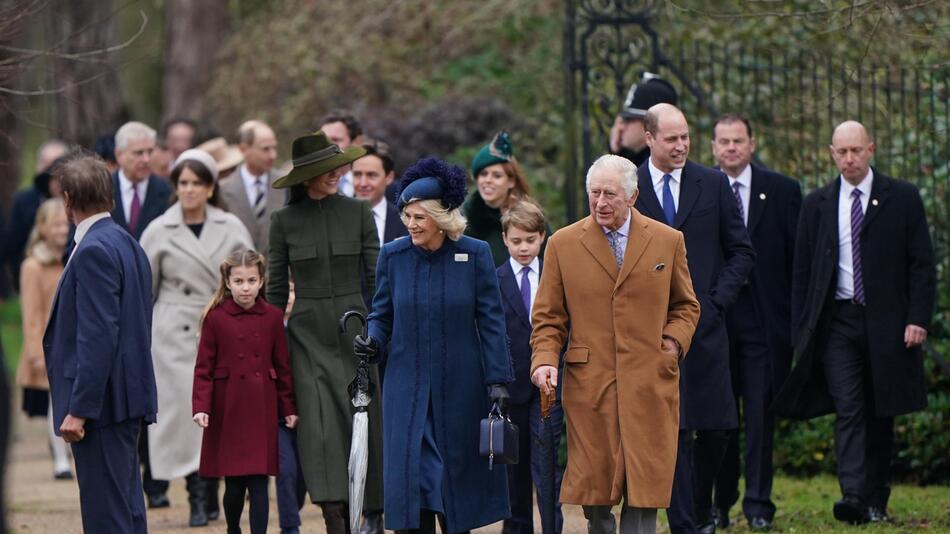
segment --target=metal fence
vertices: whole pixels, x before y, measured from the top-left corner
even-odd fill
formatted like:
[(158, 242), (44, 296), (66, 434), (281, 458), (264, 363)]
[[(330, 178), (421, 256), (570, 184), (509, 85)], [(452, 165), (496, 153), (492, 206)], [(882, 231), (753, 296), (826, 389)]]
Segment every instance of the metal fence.
[(709, 165), (715, 164), (711, 151), (712, 124), (721, 113), (741, 113), (751, 120), (757, 144), (756, 157), (770, 168), (800, 180), (806, 192), (833, 179), (837, 175), (828, 147), (834, 126), (846, 119), (858, 119), (869, 129), (878, 147), (872, 164), (882, 173), (911, 181), (919, 187), (925, 203), (937, 254), (939, 275), (946, 289), (950, 276), (950, 67), (908, 67), (864, 64), (854, 67), (806, 50), (747, 48), (740, 46), (663, 43), (650, 24), (655, 2), (632, 2), (617, 0), (566, 0), (565, 37), (566, 92), (569, 146), (580, 146), (579, 153), (567, 157), (569, 185), (566, 192), (568, 218), (575, 219), (582, 197), (582, 172), (598, 156), (607, 150), (609, 130), (629, 87), (645, 71), (655, 72), (673, 83), (680, 95), (680, 105), (689, 120), (691, 131), (691, 160)]

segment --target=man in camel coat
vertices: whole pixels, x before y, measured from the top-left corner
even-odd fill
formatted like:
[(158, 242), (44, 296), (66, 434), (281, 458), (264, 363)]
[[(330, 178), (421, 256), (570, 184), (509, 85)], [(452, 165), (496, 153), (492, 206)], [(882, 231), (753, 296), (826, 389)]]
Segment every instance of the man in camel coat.
[(568, 428), (568, 462), (561, 489), (561, 502), (583, 505), (591, 534), (611, 534), (617, 529), (610, 508), (623, 500), (620, 528), (624, 534), (654, 533), (657, 509), (669, 506), (675, 464), (679, 423), (679, 361), (688, 350), (701, 311), (691, 285), (682, 233), (640, 214), (633, 206), (638, 195), (635, 165), (623, 158), (607, 154), (596, 161), (586, 174), (591, 215), (555, 233), (548, 242), (542, 274), (532, 316), (532, 382), (546, 392), (557, 385), (559, 356), (566, 342), (562, 401)]

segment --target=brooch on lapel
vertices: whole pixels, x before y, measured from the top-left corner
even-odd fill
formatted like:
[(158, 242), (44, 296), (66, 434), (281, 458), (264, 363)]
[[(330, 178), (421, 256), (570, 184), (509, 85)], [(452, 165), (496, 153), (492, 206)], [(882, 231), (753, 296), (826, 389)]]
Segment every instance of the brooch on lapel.
[(469, 258), (468, 254), (466, 253), (456, 253), (454, 256), (454, 261), (457, 262), (468, 262)]
[(653, 270), (656, 271), (660, 271), (664, 270), (665, 266), (665, 264), (664, 263), (660, 263), (656, 265), (655, 266)]
[(760, 193), (759, 197), (761, 200), (765, 200), (767, 197), (765, 193)]
[(872, 205), (877, 206), (878, 206), (879, 203), (878, 199), (872, 199)]

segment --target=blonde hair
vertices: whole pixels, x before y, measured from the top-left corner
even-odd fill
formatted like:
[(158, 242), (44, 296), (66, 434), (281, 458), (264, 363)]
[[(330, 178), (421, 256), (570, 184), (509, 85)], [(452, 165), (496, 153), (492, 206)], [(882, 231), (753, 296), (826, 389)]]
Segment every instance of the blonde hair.
[(61, 213), (65, 215), (65, 209), (64, 202), (59, 198), (51, 198), (42, 203), (37, 211), (33, 227), (29, 236), (25, 250), (26, 257), (34, 257), (42, 264), (47, 265), (56, 262), (62, 261), (62, 257), (56, 257), (41, 233), (41, 229), (49, 225), (55, 216)]
[[(458, 241), (467, 226), (467, 220), (462, 214), (459, 208), (449, 210), (444, 207), (439, 200), (431, 199), (411, 199), (406, 206), (416, 203), (420, 208), (424, 209), (435, 222), (438, 228), (444, 232), (453, 241)], [(405, 205), (400, 215), (403, 222), (408, 227), (409, 219), (405, 212)]]
[(226, 300), (232, 297), (231, 291), (227, 286), (227, 282), (234, 267), (248, 267), (257, 266), (261, 279), (261, 284), (262, 290), (266, 283), (266, 261), (263, 255), (253, 250), (242, 250), (231, 253), (222, 263), (219, 268), (221, 276), (219, 285), (210, 301), (203, 310), (199, 320), (199, 332), (208, 313)]

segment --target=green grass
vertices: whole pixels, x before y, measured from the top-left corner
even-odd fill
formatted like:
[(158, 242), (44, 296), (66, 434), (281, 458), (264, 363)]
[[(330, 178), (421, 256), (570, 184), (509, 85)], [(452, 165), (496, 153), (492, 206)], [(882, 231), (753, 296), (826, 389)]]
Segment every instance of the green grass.
[[(921, 487), (908, 485), (897, 485), (893, 487), (889, 507), (892, 522), (888, 524), (879, 524), (854, 527), (837, 522), (832, 516), (832, 504), (841, 497), (836, 479), (828, 474), (805, 479), (799, 479), (780, 476), (775, 479), (773, 497), (778, 509), (774, 522), (775, 531), (790, 533), (865, 533), (950, 532), (950, 487), (940, 486)], [(731, 512), (733, 524), (725, 533), (742, 533), (751, 532), (737, 505)]]
[(19, 359), (22, 345), (22, 326), (20, 314), (20, 308), (18, 299), (13, 299), (0, 302), (0, 337), (2, 340), (7, 367), (10, 371), (12, 377)]

